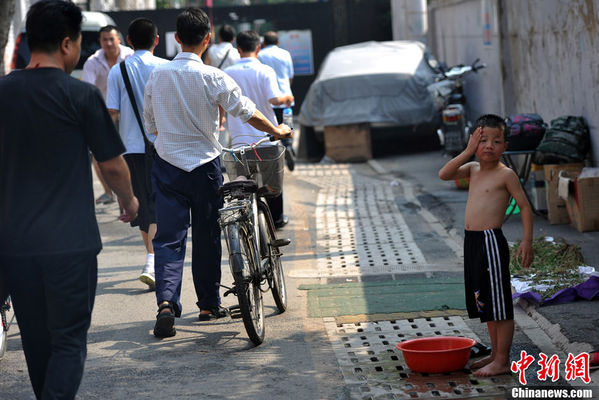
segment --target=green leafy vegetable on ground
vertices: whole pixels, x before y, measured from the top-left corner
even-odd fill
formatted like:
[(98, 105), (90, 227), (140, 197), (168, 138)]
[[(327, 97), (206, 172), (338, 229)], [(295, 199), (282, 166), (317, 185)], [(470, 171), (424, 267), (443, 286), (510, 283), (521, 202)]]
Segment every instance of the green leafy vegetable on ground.
[(554, 287), (540, 293), (544, 300), (563, 288), (571, 287), (583, 282), (587, 278), (578, 272), (578, 267), (585, 264), (581, 250), (579, 246), (567, 243), (562, 239), (555, 238), (554, 241), (548, 241), (543, 237), (539, 237), (533, 240), (534, 261), (529, 268), (523, 268), (519, 259), (516, 259), (516, 254), (521, 241), (516, 241), (510, 249), (510, 267), (512, 275), (532, 280), (535, 284), (544, 283), (549, 285), (554, 284)]

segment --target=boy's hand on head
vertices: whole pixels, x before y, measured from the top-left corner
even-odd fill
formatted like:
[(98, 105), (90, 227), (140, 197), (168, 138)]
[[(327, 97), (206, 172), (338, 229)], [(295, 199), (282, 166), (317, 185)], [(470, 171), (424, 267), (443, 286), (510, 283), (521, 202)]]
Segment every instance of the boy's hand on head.
[(473, 155), (475, 154), (482, 135), (483, 129), (482, 127), (479, 127), (470, 135), (466, 150), (469, 153)]
[(531, 264), (534, 258), (534, 254), (532, 246), (532, 241), (528, 240), (523, 240), (520, 245), (515, 258), (520, 259), (521, 264), (524, 268), (528, 268)]

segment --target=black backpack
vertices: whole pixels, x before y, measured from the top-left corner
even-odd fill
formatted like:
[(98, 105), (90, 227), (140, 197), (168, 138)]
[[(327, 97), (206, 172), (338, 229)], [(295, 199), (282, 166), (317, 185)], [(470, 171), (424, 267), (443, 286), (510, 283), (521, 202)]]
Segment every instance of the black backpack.
[(537, 164), (557, 164), (582, 162), (589, 150), (590, 146), (590, 135), (588, 126), (583, 117), (571, 116), (564, 116), (552, 120), (550, 128), (547, 130), (543, 139), (536, 150), (534, 161)]
[(542, 118), (537, 114), (518, 114), (507, 117), (505, 122), (506, 122), (508, 146), (507, 151), (512, 151), (535, 150), (543, 138), (547, 127)]

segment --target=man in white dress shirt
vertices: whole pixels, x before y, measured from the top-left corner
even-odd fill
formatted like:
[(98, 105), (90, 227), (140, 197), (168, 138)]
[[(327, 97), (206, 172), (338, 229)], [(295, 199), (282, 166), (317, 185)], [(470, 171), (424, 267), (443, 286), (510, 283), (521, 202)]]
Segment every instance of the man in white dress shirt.
[(210, 22), (207, 15), (201, 9), (192, 7), (185, 10), (177, 17), (175, 38), (183, 50), (171, 62), (155, 68), (145, 88), (144, 118), (147, 131), (156, 133), (154, 165), (152, 171), (152, 180), (155, 196), (157, 231), (154, 239), (156, 290), (158, 313), (153, 335), (160, 338), (176, 335), (175, 317), (180, 317), (182, 309), (180, 298), (187, 233), (191, 218), (193, 248), (192, 259), (192, 274), (200, 312), (199, 320), (204, 321), (226, 316), (226, 311), (220, 307), (219, 287), (221, 275), (220, 265), (222, 253), (217, 211), (222, 205), (222, 199), (218, 192), (223, 180), (220, 168), (220, 155), (222, 148), (218, 141), (219, 123), (219, 107), (230, 114), (279, 139), (291, 135), (290, 128), (282, 124), (276, 127), (258, 110), (252, 101), (242, 95), (241, 90), (230, 77), (220, 70), (204, 64), (200, 58), (210, 42)]
[[(279, 41), (278, 34), (272, 30), (264, 34), (263, 48), (258, 55), (258, 59), (263, 63), (273, 68), (276, 74), (280, 91), (286, 95), (292, 95), (291, 85), (294, 75), (293, 61), (290, 53), (279, 46)], [(292, 146), (292, 139), (286, 139), (281, 141), (286, 148), (286, 160), (288, 168), (292, 171), (295, 165), (295, 153)], [(275, 105), (274, 110), (278, 123), (283, 123), (283, 109), (286, 107), (292, 107), (294, 104), (289, 105)]]
[(218, 43), (210, 46), (207, 51), (205, 59), (207, 64), (218, 68), (222, 70), (236, 63), (240, 57), (238, 51), (233, 47), (232, 43), (235, 38), (235, 30), (231, 25), (225, 24), (219, 29), (218, 38)]
[[(124, 157), (129, 167), (134, 194), (138, 199), (140, 204), (137, 218), (130, 223), (132, 227), (139, 227), (144, 244), (147, 252), (146, 261), (139, 278), (144, 283), (151, 289), (155, 288), (154, 265), (154, 252), (152, 243), (156, 230), (155, 210), (151, 186), (152, 148), (151, 144), (157, 136), (142, 130), (133, 109), (120, 67), (118, 63), (109, 72), (106, 105), (113, 119), (120, 127), (119, 132), (126, 149)], [(135, 51), (133, 55), (127, 58), (124, 62), (140, 117), (143, 125), (143, 112), (144, 88), (150, 74), (155, 67), (168, 62), (168, 60), (153, 56), (153, 51), (159, 40), (157, 27), (152, 21), (146, 18), (137, 18), (129, 24), (127, 40)]]
[[(283, 94), (279, 89), (275, 72), (272, 68), (258, 61), (258, 54), (260, 50), (260, 37), (255, 31), (244, 31), (237, 35), (237, 48), (241, 57), (237, 63), (225, 69), (224, 72), (231, 76), (239, 86), (244, 94), (254, 102), (256, 106), (273, 124), (277, 123), (272, 106), (285, 105), (289, 106), (294, 100), (293, 96)], [(239, 118), (228, 117), (228, 129), (230, 133), (233, 147), (256, 142), (264, 136), (262, 132), (245, 123)], [(283, 215), (283, 193), (273, 198), (266, 197), (276, 228), (281, 228), (288, 223), (288, 218)], [(279, 145), (279, 142), (271, 142), (263, 146)]]
[[(104, 99), (106, 100), (107, 90), (107, 78), (110, 70), (114, 65), (119, 63), (134, 53), (131, 48), (121, 45), (120, 35), (117, 27), (113, 25), (108, 25), (101, 28), (99, 32), (99, 40), (101, 48), (89, 57), (84, 64), (81, 80), (93, 84), (99, 88)], [(109, 204), (115, 202), (114, 196), (111, 190), (104, 180), (100, 170), (95, 159), (92, 158), (93, 166), (97, 176), (105, 192), (96, 199), (96, 203)]]
[[(222, 70), (236, 63), (240, 56), (238, 51), (232, 44), (235, 38), (235, 30), (233, 26), (226, 24), (219, 29), (218, 38), (218, 43), (210, 46), (207, 50), (205, 56), (205, 61), (207, 65), (211, 65)], [(221, 114), (219, 141), (224, 147), (228, 147), (229, 143), (229, 133), (226, 129), (225, 122), (225, 116)]]

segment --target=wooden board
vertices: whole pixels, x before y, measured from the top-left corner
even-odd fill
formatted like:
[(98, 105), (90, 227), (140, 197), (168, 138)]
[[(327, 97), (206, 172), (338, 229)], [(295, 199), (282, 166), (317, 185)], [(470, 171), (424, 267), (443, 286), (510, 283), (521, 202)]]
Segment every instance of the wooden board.
[(362, 162), (372, 158), (370, 127), (370, 123), (362, 123), (358, 124), (339, 125), (331, 126), (325, 126), (324, 130), (325, 148), (325, 154), (336, 162)]

